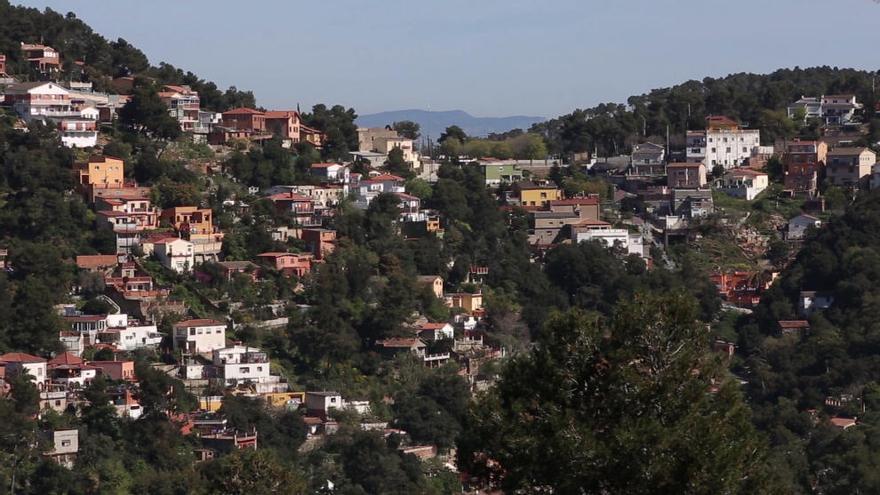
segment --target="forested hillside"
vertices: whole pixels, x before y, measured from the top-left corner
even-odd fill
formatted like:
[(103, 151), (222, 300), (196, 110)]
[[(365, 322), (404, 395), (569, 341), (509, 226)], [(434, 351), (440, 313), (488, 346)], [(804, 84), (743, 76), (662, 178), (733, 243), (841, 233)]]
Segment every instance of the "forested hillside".
[[(685, 131), (705, 128), (705, 117), (709, 115), (725, 115), (762, 131), (762, 141), (771, 145), (778, 138), (795, 136), (798, 130), (786, 116), (786, 107), (801, 97), (834, 94), (854, 94), (871, 114), (877, 99), (873, 83), (876, 73), (867, 71), (832, 67), (781, 69), (767, 75), (742, 73), (719, 78), (706, 78), (701, 81), (692, 80), (669, 88), (656, 89), (646, 94), (630, 97), (626, 103), (605, 103), (589, 109), (578, 109), (571, 113), (533, 126), (531, 131), (545, 135), (551, 152), (565, 154), (598, 150), (600, 157), (628, 152), (632, 144), (649, 139), (658, 143), (664, 143), (668, 132), (673, 149), (682, 149)], [(868, 122), (872, 127), (867, 140), (880, 138), (880, 122), (872, 118)]]
[[(536, 249), (528, 209), (507, 203), (509, 188), (490, 189), (483, 171), (449, 153), (429, 182), (407, 169), (398, 192), (377, 194), (364, 208), (343, 197), (319, 226), (337, 235), (331, 251), (307, 273), (291, 275), (250, 262), (265, 254), (304, 255), (305, 240), (278, 233), (301, 226), (291, 213), (255, 191), (285, 185), (313, 186), (318, 182), (310, 166), (323, 159), (341, 159), (358, 146), (354, 109), (320, 104), (301, 117), (328, 137), (320, 151), (302, 143), (286, 147), (276, 138), (224, 147), (193, 143), (169, 115), (149, 80), (190, 85), (212, 111), (256, 103), (250, 91), (226, 90), (167, 64), (151, 65), (143, 53), (123, 40), (107, 41), (74, 16), (17, 7), (0, 0), (0, 47), (18, 74), (30, 75), (19, 59), (19, 41), (41, 41), (61, 51), (66, 73), (106, 88), (114, 76), (143, 75), (118, 119), (103, 125), (101, 153), (125, 160), (125, 175), (150, 191), (149, 199), (156, 207), (198, 206), (214, 217), (209, 226), (223, 232), (221, 259), (249, 267), (231, 275), (218, 261), (199, 262), (195, 273), (175, 272), (141, 251), (130, 255), (187, 315), (162, 314), (156, 323), (163, 344), (124, 353), (134, 363), (137, 385), (98, 377), (76, 391), (79, 401), (60, 411), (40, 410), (40, 392), (29, 379), (9, 373), (8, 390), (0, 389), (0, 494), (9, 486), (17, 493), (233, 493), (460, 494), (464, 485), (516, 493), (688, 494), (815, 493), (880, 493), (880, 227), (880, 193), (863, 193), (839, 215), (825, 214), (826, 227), (809, 235), (801, 252), (749, 315), (728, 310), (687, 241), (668, 254), (657, 242), (650, 259), (598, 242), (559, 242)], [(8, 110), (0, 110), (0, 249), (9, 251), (8, 269), (0, 271), (0, 351), (54, 357), (61, 351), (59, 332), (69, 328), (56, 309), (60, 303), (101, 314), (105, 279), (75, 266), (76, 255), (117, 253), (116, 239), (77, 189), (72, 167), (87, 154), (63, 147), (54, 129), (33, 121), (26, 128)], [(817, 131), (796, 128), (783, 109), (799, 96), (853, 91), (864, 104), (871, 129), (866, 141), (877, 142), (871, 72), (815, 67), (695, 81), (561, 117), (533, 127), (554, 153), (622, 153), (635, 141), (702, 127), (706, 114), (725, 114), (761, 128), (766, 140)], [(222, 320), (229, 341), (266, 352), (266, 367), (297, 391), (334, 391), (368, 405), (369, 413), (338, 409), (319, 419), (290, 401), (277, 408), (249, 389), (213, 383), (198, 390), (205, 397), (223, 397), (216, 414), (235, 432), (259, 431), (259, 450), (238, 450), (195, 462), (206, 445), (191, 422), (202, 405), (182, 380), (162, 370), (180, 365), (184, 358), (169, 349), (174, 324), (183, 318)], [(458, 319), (474, 324), (464, 344), (487, 343), (460, 363), (431, 366), (408, 350), (392, 355), (378, 343), (412, 337), (415, 323), (441, 326)], [(553, 168), (545, 187), (623, 217), (608, 183), (575, 166)], [(42, 431), (77, 430), (80, 450), (71, 470), (44, 457), (49, 447)], [(401, 199), (414, 200), (436, 217), (438, 230), (407, 236), (401, 225)], [(472, 149), (519, 138), (532, 144), (518, 132), (476, 141), (450, 126), (446, 137)], [(484, 298), (477, 311), (451, 306), (418, 277), (442, 278), (441, 296)], [(117, 414), (118, 390), (134, 390), (144, 413), (137, 419)], [(831, 295), (833, 303), (806, 316), (799, 306), (802, 290)], [(438, 357), (455, 350), (455, 338), (427, 342), (422, 352)], [(733, 356), (713, 347), (722, 327), (738, 341)], [(809, 332), (782, 335), (778, 321), (808, 319)], [(407, 449), (428, 447), (447, 457), (422, 462)], [(108, 348), (85, 350), (95, 362), (115, 360), (118, 355)], [(858, 424), (842, 430), (829, 423), (834, 416), (858, 417)], [(615, 229), (639, 229), (616, 218)], [(763, 198), (750, 212), (772, 208)], [(710, 235), (709, 220), (696, 233)]]

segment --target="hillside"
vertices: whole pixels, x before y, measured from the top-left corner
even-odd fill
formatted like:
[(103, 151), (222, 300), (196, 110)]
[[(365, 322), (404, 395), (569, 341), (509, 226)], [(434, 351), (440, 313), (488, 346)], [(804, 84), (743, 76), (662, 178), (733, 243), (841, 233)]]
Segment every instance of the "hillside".
[(359, 126), (368, 127), (380, 127), (401, 121), (409, 120), (420, 124), (422, 136), (437, 139), (447, 126), (458, 125), (470, 136), (484, 137), (491, 133), (501, 133), (514, 129), (528, 129), (533, 125), (544, 121), (544, 117), (524, 116), (494, 117), (475, 117), (466, 112), (460, 110), (442, 111), (431, 111), (413, 109), (383, 112), (359, 116), (356, 122)]
[(121, 38), (114, 41), (104, 38), (72, 13), (64, 15), (47, 8), (44, 12), (37, 9), (10, 5), (7, 0), (0, 0), (0, 54), (6, 54), (10, 72), (26, 79), (35, 79), (38, 75), (31, 72), (26, 62), (21, 59), (20, 43), (40, 43), (51, 46), (60, 53), (63, 72), (66, 79), (92, 82), (96, 90), (107, 91), (112, 89), (110, 83), (112, 78), (124, 76), (143, 76), (155, 79), (159, 84), (179, 84), (188, 85), (199, 94), (202, 106), (208, 110), (222, 111), (239, 106), (255, 106), (256, 102), (252, 92), (231, 87), (224, 91), (220, 90), (215, 83), (201, 79), (196, 74), (184, 71), (164, 62), (154, 65), (141, 50)]

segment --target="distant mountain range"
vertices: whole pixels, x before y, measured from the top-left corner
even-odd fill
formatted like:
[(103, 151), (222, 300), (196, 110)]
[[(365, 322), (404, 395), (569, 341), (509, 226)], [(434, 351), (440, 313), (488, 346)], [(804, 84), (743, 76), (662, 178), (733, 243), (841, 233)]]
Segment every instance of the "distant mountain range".
[(544, 117), (524, 116), (494, 117), (475, 117), (462, 110), (440, 111), (412, 110), (391, 111), (359, 116), (356, 122), (359, 127), (383, 127), (394, 122), (408, 120), (418, 123), (421, 127), (421, 135), (436, 140), (448, 126), (457, 125), (463, 129), (468, 135), (482, 137), (486, 136), (490, 133), (499, 133), (519, 128), (526, 131), (532, 124), (546, 121)]

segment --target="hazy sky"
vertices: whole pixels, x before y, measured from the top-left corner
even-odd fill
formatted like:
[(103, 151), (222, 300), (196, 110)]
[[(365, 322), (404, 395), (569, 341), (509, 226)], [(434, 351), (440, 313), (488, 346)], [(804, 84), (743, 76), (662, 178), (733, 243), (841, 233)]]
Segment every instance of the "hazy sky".
[(625, 101), (625, 97), (693, 78), (722, 76), (734, 72), (767, 72), (782, 67), (825, 65), (880, 69), (880, 5), (871, 0), (311, 0), (110, 0), (28, 0), (23, 5), (74, 13), (110, 40), (121, 36), (144, 51), (154, 65), (163, 60), (223, 86), (254, 90), (260, 105), (277, 108), (309, 107), (316, 102), (337, 103), (355, 107), (359, 114), (414, 108), (437, 110), (463, 109), (477, 116), (534, 115), (550, 117), (605, 101)]

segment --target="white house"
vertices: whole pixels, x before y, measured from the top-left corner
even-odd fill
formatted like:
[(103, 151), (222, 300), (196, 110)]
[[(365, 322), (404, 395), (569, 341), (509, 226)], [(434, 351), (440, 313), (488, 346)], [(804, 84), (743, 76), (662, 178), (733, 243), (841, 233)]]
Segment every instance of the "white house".
[(130, 351), (142, 348), (154, 348), (161, 344), (163, 336), (158, 330), (155, 324), (146, 325), (130, 320), (126, 314), (107, 315), (107, 328), (98, 334), (98, 338), (99, 342), (115, 345), (119, 350)]
[(272, 381), (270, 373), (270, 362), (267, 354), (258, 348), (236, 345), (231, 347), (227, 347), (213, 350), (213, 364), (217, 372), (217, 376), (223, 380), (226, 386), (233, 386), (245, 383), (260, 383)]
[(383, 193), (405, 193), (404, 178), (389, 174), (383, 174), (359, 181), (352, 188), (356, 198), (355, 206), (362, 209), (366, 209), (374, 198)]
[(342, 164), (329, 162), (312, 164), (310, 168), (311, 174), (327, 182), (348, 182), (350, 174), (350, 171), (348, 167)]
[(0, 355), (0, 363), (5, 369), (5, 375), (10, 376), (26, 372), (39, 389), (43, 389), (43, 384), (47, 379), (47, 360), (43, 358), (24, 353), (16, 352)]
[(423, 339), (427, 341), (434, 341), (446, 339), (454, 339), (454, 329), (452, 325), (448, 323), (424, 323), (418, 326), (418, 335)]
[(342, 409), (344, 405), (341, 394), (337, 392), (306, 392), (306, 404), (307, 414), (326, 418), (331, 410), (336, 409)]
[(179, 238), (167, 238), (155, 242), (153, 252), (159, 260), (165, 267), (180, 273), (187, 272), (191, 270), (194, 264), (194, 246), (192, 242)]
[(205, 319), (193, 319), (176, 323), (173, 327), (173, 347), (175, 351), (180, 350), (190, 354), (211, 352), (217, 349), (224, 348), (226, 344), (225, 334), (226, 328), (226, 324), (217, 320)]
[(769, 179), (768, 174), (745, 168), (739, 168), (729, 172), (715, 182), (715, 187), (721, 191), (731, 196), (745, 199), (751, 201), (769, 186)]
[(688, 163), (702, 161), (710, 170), (719, 164), (727, 169), (737, 167), (753, 156), (759, 154), (760, 144), (760, 130), (741, 129), (738, 124), (729, 118), (717, 116), (709, 116), (707, 120), (707, 131), (688, 131), (686, 155)]
[(803, 239), (807, 231), (810, 227), (817, 228), (821, 227), (821, 221), (817, 218), (813, 216), (805, 214), (801, 214), (789, 220), (786, 239), (791, 240), (798, 240)]
[(611, 226), (605, 223), (608, 227), (602, 226), (598, 228), (579, 228), (576, 226), (572, 226), (572, 239), (575, 243), (595, 241), (599, 241), (609, 248), (616, 247), (625, 250), (628, 255), (636, 255), (640, 257), (645, 257), (645, 247), (643, 235), (631, 233), (626, 229), (617, 229), (607, 228)]

